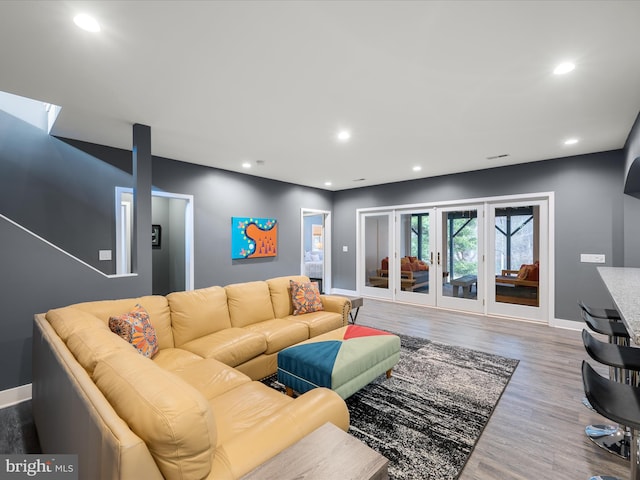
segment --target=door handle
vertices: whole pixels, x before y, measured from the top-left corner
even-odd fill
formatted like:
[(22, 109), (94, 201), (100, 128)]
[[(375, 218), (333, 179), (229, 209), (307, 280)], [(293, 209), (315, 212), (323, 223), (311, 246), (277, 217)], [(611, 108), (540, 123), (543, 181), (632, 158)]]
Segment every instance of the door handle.
[(437, 264), (440, 265), (440, 252), (438, 252), (437, 257)]
[(433, 264), (433, 251), (431, 251), (430, 254), (430, 264)]

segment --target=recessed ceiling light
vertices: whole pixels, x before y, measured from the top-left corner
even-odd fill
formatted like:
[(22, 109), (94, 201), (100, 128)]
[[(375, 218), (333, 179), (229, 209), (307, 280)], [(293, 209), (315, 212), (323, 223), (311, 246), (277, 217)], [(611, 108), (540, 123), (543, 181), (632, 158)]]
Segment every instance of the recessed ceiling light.
[(579, 140), (576, 138), (569, 138), (564, 141), (564, 145), (572, 145), (577, 144)]
[(332, 184), (332, 182), (328, 181), (327, 181), (323, 184), (326, 186), (331, 186)]
[(575, 64), (571, 62), (564, 62), (560, 64), (554, 69), (553, 73), (557, 75), (560, 75), (568, 73), (575, 69)]
[(414, 171), (416, 172), (421, 171), (422, 167), (420, 166), (414, 166), (413, 168), (413, 172)]
[(346, 130), (342, 130), (337, 133), (337, 139), (340, 141), (344, 142), (348, 141), (351, 137), (351, 135), (350, 131)]
[(74, 17), (74, 23), (80, 28), (87, 31), (95, 33), (100, 31), (100, 26), (96, 20), (92, 17), (86, 14), (79, 14)]
[(249, 162), (244, 162), (242, 165), (243, 168), (247, 169), (251, 168), (251, 163)]

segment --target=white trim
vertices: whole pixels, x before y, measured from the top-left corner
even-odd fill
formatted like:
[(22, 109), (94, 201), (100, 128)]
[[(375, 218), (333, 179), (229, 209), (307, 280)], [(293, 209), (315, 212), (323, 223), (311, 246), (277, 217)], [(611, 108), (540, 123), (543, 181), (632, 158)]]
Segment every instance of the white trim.
[(553, 195), (553, 192), (539, 192), (527, 194), (484, 197), (444, 201), (408, 204), (392, 205), (373, 207), (362, 208), (356, 209), (357, 214), (360, 212), (370, 212), (394, 210), (401, 210), (419, 208), (445, 206), (455, 206), (459, 204), (474, 203), (492, 203), (497, 202), (536, 199), (542, 199)]
[(301, 207), (300, 212), (300, 226), (301, 262), (300, 269), (301, 275), (305, 275), (304, 266), (304, 217), (308, 215), (323, 215), (323, 228), (324, 232), (323, 247), (323, 259), (324, 263), (323, 274), (323, 289), (326, 291), (332, 291), (332, 271), (331, 267), (332, 263), (332, 227), (332, 212), (329, 210), (323, 210)]
[(59, 247), (47, 240), (43, 238), (21, 225), (1, 214), (0, 213), (0, 217), (28, 234), (39, 240), (72, 259), (90, 269), (106, 278), (120, 278), (124, 277), (137, 276), (137, 274), (126, 274), (122, 275), (118, 274), (106, 274), (91, 265), (76, 257)]
[(17, 404), (32, 399), (32, 384), (30, 383), (24, 385), (9, 389), (0, 391), (0, 409), (12, 406)]
[[(195, 262), (194, 257), (195, 253), (194, 242), (194, 195), (173, 193), (152, 189), (151, 196), (173, 199), (186, 200), (185, 213), (185, 257), (184, 261), (185, 267), (185, 291), (189, 291), (195, 289)], [(118, 258), (117, 267), (119, 269), (120, 261), (121, 238), (123, 234), (120, 226), (119, 216), (120, 212), (119, 206), (121, 197), (123, 193), (134, 193), (133, 188), (127, 187), (116, 187), (115, 203), (116, 213), (116, 257)], [(122, 274), (118, 276), (127, 276), (138, 275), (137, 274)]]
[[(534, 201), (547, 201), (547, 227), (548, 247), (547, 308), (543, 310), (547, 317), (541, 322), (552, 326), (553, 313), (555, 309), (555, 232), (554, 228), (555, 222), (555, 195), (553, 191), (522, 194), (518, 194), (432, 202), (381, 206), (356, 209), (356, 243), (358, 247), (356, 251), (356, 289), (362, 289), (364, 294), (370, 293), (372, 297), (381, 300), (388, 298), (376, 292), (369, 292), (364, 286), (364, 279), (361, 270), (362, 266), (361, 257), (364, 251), (364, 244), (363, 235), (360, 223), (365, 215), (386, 214), (394, 215), (417, 210), (425, 210), (431, 208), (455, 208), (460, 205), (481, 204), (485, 212), (490, 205), (506, 203)], [(482, 309), (485, 315), (496, 315), (488, 313), (489, 305), (486, 301)], [(392, 299), (395, 301), (399, 300), (392, 291)], [(464, 309), (465, 313), (479, 313)], [(483, 237), (486, 241), (487, 231)], [(486, 213), (483, 217), (486, 223)], [(435, 307), (442, 308), (442, 304)]]
[(330, 294), (340, 295), (351, 296), (359, 296), (357, 291), (336, 288), (332, 288)]
[(581, 322), (563, 319), (554, 318), (551, 319), (549, 324), (551, 327), (579, 331), (583, 329), (585, 323)]

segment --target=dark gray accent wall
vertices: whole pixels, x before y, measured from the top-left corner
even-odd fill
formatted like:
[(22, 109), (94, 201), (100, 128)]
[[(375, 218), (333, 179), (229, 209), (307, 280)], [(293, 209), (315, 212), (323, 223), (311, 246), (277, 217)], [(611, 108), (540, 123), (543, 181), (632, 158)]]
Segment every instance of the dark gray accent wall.
[(171, 292), (170, 281), (170, 259), (171, 232), (169, 226), (170, 220), (169, 199), (164, 197), (152, 197), (152, 224), (161, 226), (161, 239), (160, 248), (153, 248), (152, 253), (153, 277), (152, 292), (154, 294), (165, 295)]
[[(333, 220), (333, 284), (335, 288), (356, 290), (356, 209), (361, 208), (447, 201), (542, 192), (555, 192), (555, 317), (565, 319), (580, 320), (576, 304), (579, 297), (595, 304), (611, 305), (611, 301), (596, 271), (596, 264), (579, 263), (579, 253), (605, 253), (608, 266), (622, 266), (624, 262), (624, 203), (623, 198), (624, 156), (622, 150), (605, 152), (477, 171), (337, 192), (334, 197)], [(341, 246), (349, 246), (348, 253), (343, 252)]]
[[(167, 192), (194, 196), (194, 256), (195, 260), (194, 287), (201, 288), (300, 273), (301, 229), (300, 222), (301, 208), (331, 211), (333, 203), (333, 192), (208, 167), (155, 156), (152, 165), (152, 181), (154, 189)], [(239, 260), (231, 260), (231, 220), (233, 216), (271, 217), (278, 219), (278, 253), (277, 257)], [(123, 150), (65, 138), (66, 142), (127, 172), (131, 171), (130, 152)]]
[(129, 187), (133, 185), (131, 175), (71, 146), (24, 121), (0, 110), (0, 213), (30, 230), (105, 273), (115, 273), (115, 261), (99, 261), (98, 250), (113, 250), (115, 243), (114, 223), (115, 219), (114, 191), (116, 185)]
[(79, 263), (67, 255), (45, 243), (11, 223), (0, 218), (0, 236), (2, 247), (0, 251), (0, 263), (2, 270), (0, 277), (0, 300), (3, 311), (0, 321), (0, 370), (0, 391), (31, 382), (31, 360), (33, 319), (34, 314), (82, 301), (133, 297), (147, 294), (139, 277), (109, 279)]
[[(332, 192), (325, 191), (267, 179), (156, 157), (153, 166), (153, 187), (173, 193), (194, 195), (195, 288), (256, 280), (300, 273), (301, 231), (301, 208), (332, 210)], [(278, 222), (278, 253), (277, 257), (237, 260), (231, 260), (231, 220), (233, 216), (276, 218)]]
[(185, 216), (186, 200), (157, 196), (152, 196), (152, 224), (161, 226), (161, 240), (159, 248), (153, 248), (152, 252), (153, 262), (153, 286), (151, 291), (155, 294), (164, 295), (176, 291), (183, 291), (185, 286)]

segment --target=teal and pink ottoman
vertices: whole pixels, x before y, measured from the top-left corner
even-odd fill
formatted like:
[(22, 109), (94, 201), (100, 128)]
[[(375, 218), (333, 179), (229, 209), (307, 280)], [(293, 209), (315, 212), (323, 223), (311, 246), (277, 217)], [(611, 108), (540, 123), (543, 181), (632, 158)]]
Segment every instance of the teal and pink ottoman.
[(386, 372), (387, 378), (391, 376), (391, 370), (397, 364), (400, 354), (400, 338), (387, 332), (363, 326), (349, 325), (305, 341), (280, 351), (277, 360), (278, 364), (277, 377), (279, 382), (285, 385), (288, 394), (292, 396), (294, 391), (300, 394), (317, 387), (326, 387), (335, 391), (344, 399), (358, 391), (380, 375)]

